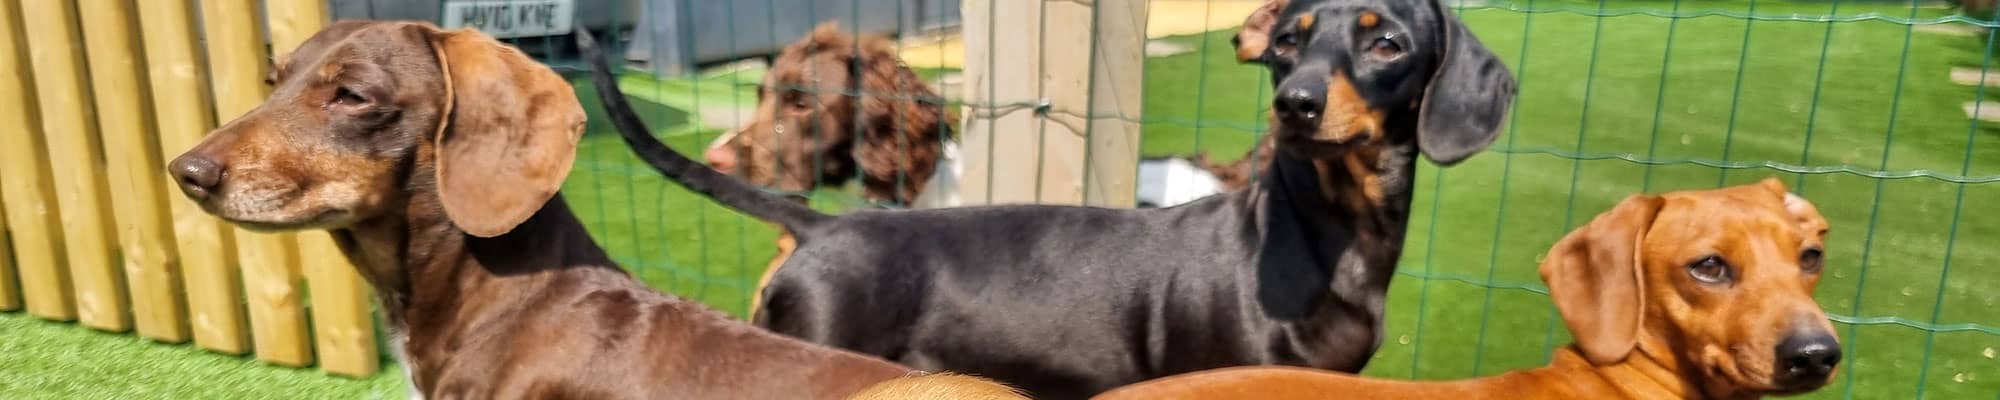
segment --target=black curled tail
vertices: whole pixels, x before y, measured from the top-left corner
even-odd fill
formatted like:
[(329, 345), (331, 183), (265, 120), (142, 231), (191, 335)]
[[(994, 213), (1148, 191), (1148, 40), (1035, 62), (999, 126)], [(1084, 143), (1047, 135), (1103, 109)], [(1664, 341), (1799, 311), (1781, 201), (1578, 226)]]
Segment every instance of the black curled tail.
[(690, 190), (708, 197), (722, 204), (761, 219), (779, 224), (794, 230), (828, 218), (828, 216), (773, 193), (768, 193), (745, 182), (726, 175), (686, 157), (654, 138), (644, 123), (631, 108), (622, 92), (618, 89), (615, 76), (603, 52), (586, 29), (577, 29), (577, 41), (580, 49), (590, 64), (593, 80), (607, 113), (624, 140), (641, 159), (671, 180)]

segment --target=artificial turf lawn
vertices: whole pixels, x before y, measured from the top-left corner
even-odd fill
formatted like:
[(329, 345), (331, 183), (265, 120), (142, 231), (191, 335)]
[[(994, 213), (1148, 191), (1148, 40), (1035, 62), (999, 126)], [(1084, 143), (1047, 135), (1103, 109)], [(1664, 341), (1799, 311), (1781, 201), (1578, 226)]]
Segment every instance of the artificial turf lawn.
[(288, 399), (311, 398), (338, 399), (406, 399), (402, 372), (387, 359), (380, 374), (364, 380), (331, 377), (317, 370), (270, 366), (245, 357), (219, 355), (186, 345), (162, 345), (130, 335), (99, 332), (75, 324), (44, 321), (19, 313), (0, 313), (0, 399)]
[[(1751, 26), (1745, 52), (1745, 20), (1721, 16), (1672, 20), (1642, 15), (1593, 18), (1597, 2), (1542, 0), (1534, 7), (1569, 11), (1530, 14), (1488, 9), (1461, 13), (1481, 40), (1511, 66), (1522, 84), (1509, 131), (1492, 150), (1450, 169), (1422, 168), (1401, 275), (1392, 287), (1387, 335), (1368, 375), (1438, 379), (1486, 375), (1543, 364), (1551, 346), (1569, 340), (1548, 304), (1535, 270), (1539, 257), (1560, 236), (1633, 192), (1716, 187), (1778, 175), (1817, 204), (1834, 226), (1818, 298), (1829, 313), (1872, 320), (1896, 318), (1914, 325), (2000, 325), (1999, 270), (2000, 219), (1979, 200), (2000, 197), (2000, 186), (1918, 178), (1881, 180), (1848, 173), (1796, 175), (1768, 169), (1718, 169), (1679, 160), (1851, 167), (1856, 170), (1927, 171), (1946, 176), (2000, 176), (2000, 151), (1990, 127), (1972, 128), (1958, 108), (1978, 93), (1945, 80), (1948, 67), (1980, 65), (1984, 56), (1981, 38), (1910, 35), (1907, 68), (1901, 68), (1907, 26), (1872, 19), (1834, 23), (1761, 20)], [(594, 119), (564, 196), (615, 258), (653, 285), (743, 315), (754, 280), (772, 254), (773, 230), (685, 192), (638, 163), (599, 117), (594, 94), (586, 82), (578, 89)], [(364, 381), (322, 377), (317, 372), (258, 366), (242, 359), (205, 354), (179, 346), (144, 345), (129, 336), (98, 334), (9, 314), (0, 321), (0, 378), (65, 387), (82, 397), (252, 397), (263, 391), (342, 398), (366, 397), (401, 382), (394, 370)], [(1205, 149), (1225, 160), (1242, 154), (1259, 129), (1270, 80), (1261, 68), (1235, 64), (1226, 31), (1171, 39), (1197, 48), (1191, 53), (1147, 60), (1144, 153), (1161, 156)], [(1838, 325), (1848, 352), (1837, 382), (1810, 398), (1912, 398), (1920, 392), (1930, 398), (1981, 398), (2000, 393), (2000, 334), (1968, 330), (1936, 333), (1892, 324)], [(746, 104), (754, 95), (719, 84), (628, 78), (621, 82), (647, 115), (670, 144), (692, 155), (716, 133), (685, 127), (682, 108), (705, 107)], [(1758, 2), (1760, 16), (1829, 15), (1830, 3)], [(1841, 2), (1838, 16), (1908, 17), (1911, 9), (1898, 4)], [(1608, 14), (1645, 9), (1671, 12), (1671, 1), (1614, 1)], [(1745, 0), (1684, 3), (1683, 15), (1711, 9), (1744, 12)], [(39, 387), (0, 382), (0, 398), (17, 398)], [(64, 343), (104, 351), (103, 356), (61, 350)], [(1946, 16), (1947, 10), (1924, 8), (1918, 18)], [(1943, 280), (1947, 243), (1951, 245), (1949, 280)], [(820, 201), (821, 209), (843, 209), (838, 201)]]

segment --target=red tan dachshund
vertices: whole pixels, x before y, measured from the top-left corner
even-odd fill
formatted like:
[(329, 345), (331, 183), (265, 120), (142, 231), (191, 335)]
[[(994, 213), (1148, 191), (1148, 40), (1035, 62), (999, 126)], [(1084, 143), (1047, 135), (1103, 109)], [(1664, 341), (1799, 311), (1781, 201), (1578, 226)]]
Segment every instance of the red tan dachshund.
[(1539, 269), (1554, 302), (1577, 342), (1557, 350), (1548, 367), (1468, 380), (1425, 382), (1385, 380), (1303, 368), (1243, 367), (1197, 372), (1132, 385), (1099, 395), (1099, 400), (1240, 399), (1684, 399), (1746, 399), (1810, 392), (1828, 383), (1841, 356), (1829, 321), (1812, 296), (1820, 276), (1828, 223), (1808, 200), (1789, 194), (1779, 180), (1767, 179), (1758, 183), (1711, 190), (1633, 196), (1562, 239), (1548, 253)]
[(841, 399), (872, 384), (907, 375), (910, 369), (869, 356), (813, 345), (760, 330), (694, 302), (656, 292), (617, 267), (593, 241), (556, 192), (570, 170), (586, 116), (569, 83), (515, 49), (473, 30), (443, 31), (427, 23), (341, 21), (320, 32), (279, 61), (273, 74), (274, 90), (267, 102), (221, 127), (168, 165), (184, 193), (209, 213), (243, 227), (264, 231), (327, 230), (376, 292), (392, 330), (393, 344), (419, 397), (499, 399), (543, 398), (638, 399)]

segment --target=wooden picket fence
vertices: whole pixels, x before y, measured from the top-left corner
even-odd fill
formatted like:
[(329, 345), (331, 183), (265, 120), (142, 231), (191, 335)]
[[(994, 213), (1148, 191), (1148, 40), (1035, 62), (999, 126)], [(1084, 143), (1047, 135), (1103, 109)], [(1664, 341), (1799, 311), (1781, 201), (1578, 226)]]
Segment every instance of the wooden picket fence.
[(326, 0), (200, 0), (118, 0), (0, 0), (0, 210), (0, 312), (21, 310), (47, 320), (72, 321), (102, 331), (127, 332), (160, 342), (185, 343), (226, 354), (253, 353), (257, 359), (284, 366), (318, 366), (334, 374), (365, 378), (378, 371), (379, 361), (368, 288), (325, 233), (265, 234), (236, 229), (208, 215), (178, 193), (165, 169), (166, 160), (193, 146), (214, 126), (252, 109), (269, 94), (263, 82), (274, 49), (289, 51), (330, 22)]

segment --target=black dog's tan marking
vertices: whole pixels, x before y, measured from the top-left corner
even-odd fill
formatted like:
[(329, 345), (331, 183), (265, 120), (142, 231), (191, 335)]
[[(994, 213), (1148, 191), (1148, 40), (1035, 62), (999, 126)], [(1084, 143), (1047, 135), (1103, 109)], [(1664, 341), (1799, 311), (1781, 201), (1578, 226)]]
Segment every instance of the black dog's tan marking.
[[(1381, 184), (1380, 154), (1385, 145), (1380, 134), (1385, 113), (1370, 106), (1359, 93), (1344, 73), (1337, 73), (1329, 81), (1327, 106), (1321, 121), (1318, 140), (1340, 143), (1348, 147), (1349, 151), (1342, 152), (1337, 160), (1314, 160), (1315, 166), (1322, 180), (1322, 189), (1329, 199), (1361, 214), (1368, 214), (1381, 207), (1384, 199)], [(1337, 176), (1334, 171), (1345, 170), (1345, 176)], [(1332, 168), (1333, 163), (1339, 163), (1341, 168)]]
[(1315, 140), (1344, 144), (1379, 141), (1386, 113), (1373, 107), (1362, 95), (1345, 72), (1335, 72), (1331, 78), (1327, 80), (1325, 109), (1320, 117), (1319, 129), (1316, 134)]
[[(1358, 372), (1379, 344), (1387, 289), (1404, 239), (1419, 152), (1442, 166), (1459, 162), (1491, 144), (1514, 95), (1514, 82), (1504, 66), (1435, 0), (1295, 1), (1260, 8), (1237, 37), (1239, 57), (1266, 64), (1273, 72), (1275, 153), (1268, 170), (1252, 187), (1170, 208), (1134, 210), (1044, 206), (1011, 206), (821, 214), (695, 163), (659, 143), (625, 105), (604, 62), (593, 62), (609, 114), (638, 155), (672, 180), (746, 213), (779, 224), (796, 236), (797, 248), (770, 278), (754, 322), (781, 333), (884, 357), (921, 369), (963, 372), (1016, 384), (1042, 400), (1080, 398), (1127, 383), (1183, 372), (1241, 365), (1292, 365)], [(1378, 15), (1372, 28), (1361, 28), (1364, 11)]]

